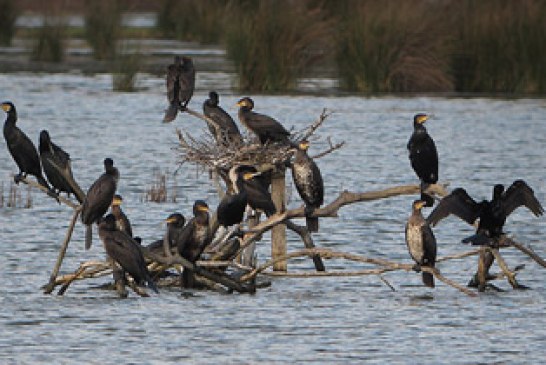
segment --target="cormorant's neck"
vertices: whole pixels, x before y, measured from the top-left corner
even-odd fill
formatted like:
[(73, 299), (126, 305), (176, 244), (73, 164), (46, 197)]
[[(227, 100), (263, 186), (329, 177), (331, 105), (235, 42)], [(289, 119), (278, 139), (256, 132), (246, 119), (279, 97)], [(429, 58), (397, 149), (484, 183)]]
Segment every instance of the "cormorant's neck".
[(7, 113), (7, 117), (5, 123), (8, 124), (15, 125), (17, 120), (17, 114), (14, 110), (11, 111)]
[(425, 126), (421, 123), (418, 123), (414, 122), (414, 130), (419, 131), (417, 130), (422, 131), (426, 131), (426, 130)]

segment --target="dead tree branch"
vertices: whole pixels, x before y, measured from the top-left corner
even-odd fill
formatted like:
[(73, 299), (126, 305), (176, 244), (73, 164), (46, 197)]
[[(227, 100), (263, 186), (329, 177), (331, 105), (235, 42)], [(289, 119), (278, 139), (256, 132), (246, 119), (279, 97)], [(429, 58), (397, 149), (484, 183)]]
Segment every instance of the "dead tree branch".
[[(36, 182), (25, 177), (26, 178), (21, 178), (20, 181), (30, 186), (38, 189), (42, 191), (48, 195), (48, 197), (50, 193), (47, 188)], [(74, 209), (78, 208), (80, 204), (76, 204), (70, 200), (58, 194), (57, 198), (59, 202), (64, 204)]]

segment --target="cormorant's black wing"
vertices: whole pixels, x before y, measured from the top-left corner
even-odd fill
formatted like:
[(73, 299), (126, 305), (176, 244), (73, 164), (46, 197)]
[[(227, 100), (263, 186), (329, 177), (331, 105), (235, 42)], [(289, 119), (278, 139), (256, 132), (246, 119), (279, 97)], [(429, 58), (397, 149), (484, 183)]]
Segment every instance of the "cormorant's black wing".
[(110, 232), (110, 234), (105, 238), (105, 248), (109, 256), (117, 262), (118, 262), (121, 267), (132, 276), (137, 283), (140, 284), (147, 281), (149, 275), (147, 272), (145, 261), (141, 251), (137, 243), (125, 233), (120, 231)]
[(539, 216), (544, 213), (544, 209), (535, 196), (533, 191), (525, 181), (521, 180), (516, 180), (505, 192), (502, 197), (502, 203), (506, 216), (508, 216), (516, 209), (521, 206), (527, 207), (535, 216)]
[(480, 214), (480, 205), (471, 198), (463, 188), (457, 188), (450, 194), (442, 199), (440, 202), (428, 217), (427, 222), (433, 226), (434, 226), (441, 220), (451, 214), (455, 215), (470, 224), (473, 224)]
[(174, 103), (179, 103), (179, 85), (178, 80), (180, 76), (180, 65), (172, 64), (168, 66), (166, 79), (167, 93), (168, 100), (171, 104)]
[(194, 227), (195, 225), (195, 218), (192, 218), (184, 227), (180, 233), (178, 237), (177, 248), (180, 255), (182, 255), (188, 243), (191, 244), (190, 240), (192, 239)]

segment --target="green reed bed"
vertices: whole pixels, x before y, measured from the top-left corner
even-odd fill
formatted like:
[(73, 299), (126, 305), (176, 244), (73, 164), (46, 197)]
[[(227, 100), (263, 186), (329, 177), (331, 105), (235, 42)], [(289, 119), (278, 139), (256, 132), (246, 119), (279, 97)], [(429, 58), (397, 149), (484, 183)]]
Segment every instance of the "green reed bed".
[(229, 11), (229, 17), (234, 20), (226, 27), (226, 45), (228, 58), (234, 63), (238, 77), (238, 89), (248, 91), (265, 91), (269, 92), (294, 89), (298, 78), (311, 66), (323, 58), (328, 52), (331, 42), (332, 22), (326, 19), (320, 8), (310, 8), (307, 1), (277, 1), (265, 0), (258, 2), (242, 2), (236, 7), (232, 7)]
[(0, 0), (0, 46), (10, 46), (16, 31), (16, 27), (15, 26), (17, 18), (19, 15), (19, 10), (17, 6), (15, 0)]
[(46, 17), (44, 25), (38, 28), (30, 56), (32, 60), (36, 61), (51, 62), (63, 62), (65, 51), (66, 28), (61, 18), (50, 18)]
[(85, 2), (85, 32), (86, 38), (93, 51), (94, 58), (100, 60), (115, 58), (117, 47), (117, 41), (119, 40), (121, 31), (121, 20), (123, 8), (121, 0), (94, 0)]

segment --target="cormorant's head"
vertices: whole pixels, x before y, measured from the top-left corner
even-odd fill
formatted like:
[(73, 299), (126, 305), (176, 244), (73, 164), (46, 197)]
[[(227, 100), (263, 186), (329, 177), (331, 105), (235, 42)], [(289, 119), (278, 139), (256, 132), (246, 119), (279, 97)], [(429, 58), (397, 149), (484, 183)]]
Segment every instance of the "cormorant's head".
[(186, 56), (182, 56), (183, 65), (185, 69), (192, 67), (193, 67), (193, 62), (191, 58)]
[(247, 171), (243, 172), (243, 179), (246, 181), (248, 181), (261, 174), (261, 172), (256, 172)]
[(429, 116), (423, 113), (419, 113), (421, 114), (416, 114), (414, 117), (414, 126), (418, 125), (422, 125), (423, 124), (429, 119)]
[(112, 159), (110, 158), (105, 158), (104, 161), (104, 167), (106, 168), (110, 168), (114, 166), (114, 163)]
[(119, 206), (121, 205), (123, 200), (121, 195), (117, 194), (115, 194), (112, 201), (111, 205), (114, 206)]
[(208, 206), (205, 201), (201, 200), (196, 200), (193, 207), (193, 211), (194, 215), (197, 215), (202, 212), (207, 213), (209, 212), (209, 210)]
[(241, 107), (241, 108), (244, 107), (249, 109), (252, 110), (254, 106), (254, 104), (253, 100), (249, 97), (244, 97), (237, 102), (236, 106)]
[(185, 222), (185, 219), (183, 215), (179, 213), (173, 213), (169, 215), (165, 222), (169, 225), (171, 224), (177, 226), (183, 226)]
[(426, 207), (426, 201), (422, 200), (415, 200), (413, 203), (412, 208), (413, 206), (413, 210), (418, 211), (420, 211), (425, 205)]
[(39, 138), (40, 144), (47, 144), (50, 142), (50, 138), (49, 134), (47, 130), (42, 130), (40, 133)]
[(1, 103), (1, 108), (9, 115), (16, 115), (16, 110), (14, 104), (8, 101)]
[(219, 101), (219, 95), (214, 91), (210, 91), (209, 94), (209, 99), (212, 105), (218, 105)]
[(303, 140), (299, 142), (298, 147), (300, 150), (307, 151), (310, 145), (309, 141), (305, 140)]
[(501, 184), (497, 184), (494, 186), (493, 193), (493, 199), (495, 199), (500, 198), (500, 197), (504, 191), (504, 186)]

